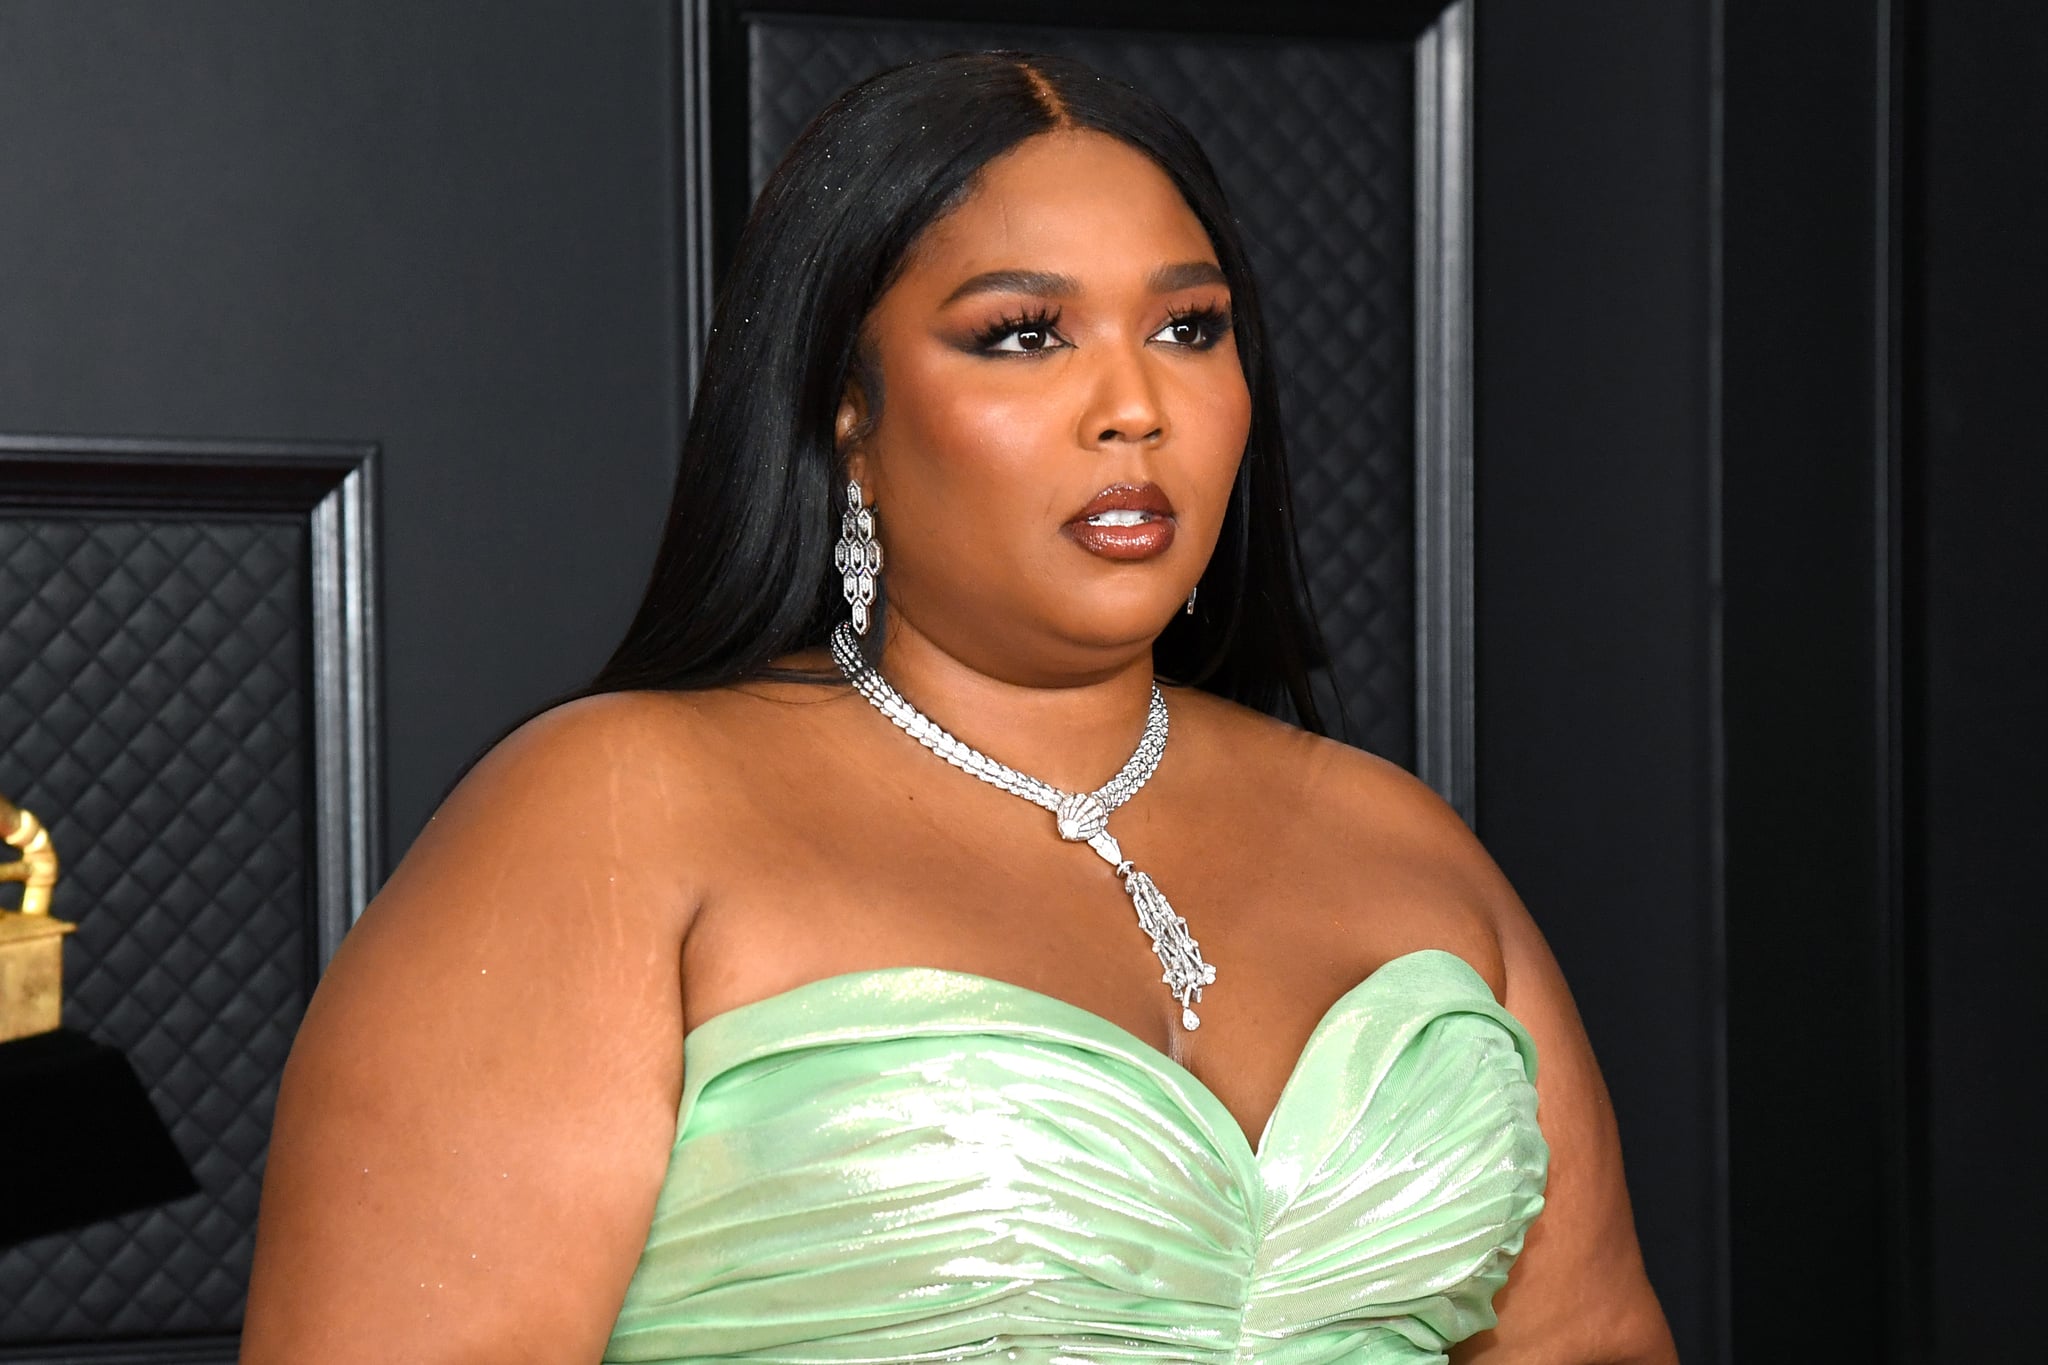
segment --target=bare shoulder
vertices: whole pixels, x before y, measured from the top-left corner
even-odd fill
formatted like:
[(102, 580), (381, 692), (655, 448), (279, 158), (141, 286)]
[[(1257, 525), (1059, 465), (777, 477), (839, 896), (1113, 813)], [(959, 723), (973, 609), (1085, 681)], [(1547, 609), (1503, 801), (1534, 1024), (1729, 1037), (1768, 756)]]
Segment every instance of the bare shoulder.
[[(510, 893), (503, 903), (546, 914), (548, 881), (630, 881), (639, 913), (671, 919), (673, 932), (682, 933), (695, 899), (696, 863), (687, 839), (695, 815), (719, 784), (707, 765), (703, 706), (687, 694), (624, 692), (584, 697), (552, 708), (526, 721), (475, 762), (423, 828), (362, 924), (369, 926), (384, 902), (407, 901), (413, 883), (452, 875), (473, 880), (495, 873)], [(522, 878), (530, 890), (521, 896), (509, 884)]]
[(705, 693), (610, 692), (578, 698), (543, 711), (508, 734), (476, 763), (458, 793), (481, 777), (485, 787), (573, 784), (598, 790), (621, 780), (635, 784), (667, 785), (689, 773), (709, 724)]
[(1376, 819), (1409, 836), (1442, 839), (1470, 833), (1457, 813), (1429, 786), (1397, 763), (1368, 751), (1307, 730), (1232, 701), (1192, 689), (1176, 689), (1170, 703), (1204, 728), (1206, 758), (1223, 758), (1291, 791), (1296, 799), (1323, 806), (1344, 820), (1370, 809)]
[(493, 747), (451, 792), (337, 951), (314, 996), (284, 1072), (267, 1166), (242, 1358), (307, 1363), (361, 1359), (596, 1358), (642, 1245), (671, 1144), (681, 1068), (680, 944), (694, 901), (689, 815), (704, 798), (689, 753), (701, 726), (689, 704), (651, 693), (582, 698), (535, 717)]
[(1423, 780), (1387, 758), (1207, 694), (1175, 694), (1204, 732), (1201, 760), (1217, 773), (1227, 772), (1255, 811), (1270, 812), (1276, 823), (1266, 845), (1288, 848), (1303, 865), (1321, 870), (1325, 882), (1317, 903), (1346, 905), (1365, 923), (1348, 927), (1374, 945), (1371, 956), (1381, 960), (1420, 947), (1441, 947), (1465, 957), (1500, 995), (1507, 984), (1500, 942), (1503, 917), (1521, 910), (1501, 872), (1457, 811)]

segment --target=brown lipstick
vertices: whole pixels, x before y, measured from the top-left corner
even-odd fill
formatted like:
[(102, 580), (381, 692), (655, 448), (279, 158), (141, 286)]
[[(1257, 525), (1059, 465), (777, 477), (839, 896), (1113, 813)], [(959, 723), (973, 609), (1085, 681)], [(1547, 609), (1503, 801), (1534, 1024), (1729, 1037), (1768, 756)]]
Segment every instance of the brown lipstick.
[(1140, 560), (1155, 557), (1170, 547), (1176, 531), (1172, 505), (1158, 485), (1148, 482), (1140, 484), (1119, 483), (1104, 489), (1064, 524), (1061, 531), (1087, 551), (1107, 559)]

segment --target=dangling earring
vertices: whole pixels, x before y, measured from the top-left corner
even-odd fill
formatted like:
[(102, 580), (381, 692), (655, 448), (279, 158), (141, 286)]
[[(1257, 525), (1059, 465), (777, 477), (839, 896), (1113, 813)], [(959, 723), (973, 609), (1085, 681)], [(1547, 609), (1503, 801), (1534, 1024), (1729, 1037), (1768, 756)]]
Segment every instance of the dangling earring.
[(1190, 591), (1184, 607), (1184, 614), (1190, 616), (1194, 615), (1196, 598), (1199, 587), (1199, 583)]
[(875, 512), (870, 508), (862, 506), (859, 483), (849, 478), (846, 488), (846, 508), (842, 514), (841, 531), (834, 550), (834, 564), (842, 576), (843, 594), (850, 607), (852, 623), (857, 634), (865, 636), (871, 621), (870, 609), (877, 597), (877, 578), (883, 562), (882, 548), (875, 536)]

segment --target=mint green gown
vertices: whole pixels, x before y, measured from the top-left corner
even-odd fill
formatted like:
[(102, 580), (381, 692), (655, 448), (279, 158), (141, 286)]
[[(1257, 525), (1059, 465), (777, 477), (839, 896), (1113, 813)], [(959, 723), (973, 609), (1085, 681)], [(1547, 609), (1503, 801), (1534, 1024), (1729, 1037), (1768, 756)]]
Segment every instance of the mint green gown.
[(677, 1137), (648, 1238), (609, 1344), (607, 1362), (766, 1361), (819, 1365), (885, 1361), (1386, 1363), (1442, 1362), (1450, 1345), (1495, 1323), (1491, 1304), (1542, 1204), (1549, 1152), (1536, 1121), (1534, 1044), (1463, 958), (1429, 948), (1396, 958), (1342, 996), (1315, 1028), (1254, 1151), (1229, 1111), (1193, 1074), (1129, 1032), (1073, 1004), (992, 978), (937, 969), (893, 968), (834, 975), (711, 1018), (688, 1034)]

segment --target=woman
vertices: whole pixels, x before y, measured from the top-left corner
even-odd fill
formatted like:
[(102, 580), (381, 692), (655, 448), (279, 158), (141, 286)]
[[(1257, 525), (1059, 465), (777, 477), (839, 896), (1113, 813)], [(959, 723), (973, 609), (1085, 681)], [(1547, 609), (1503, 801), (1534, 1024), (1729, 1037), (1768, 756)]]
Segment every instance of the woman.
[(1148, 100), (1072, 62), (989, 53), (901, 67), (848, 92), (805, 133), (761, 196), (722, 298), (654, 581), (623, 646), (586, 694), (526, 722), (465, 776), (343, 945), (310, 1008), (280, 1095), (247, 1321), (245, 1361), (1093, 1360), (1668, 1361), (1671, 1341), (1641, 1266), (1605, 1091), (1559, 971), (1515, 895), (1454, 813), (1397, 766), (1323, 738), (1304, 674), (1318, 656), (1289, 525), (1273, 380), (1247, 264), (1211, 170), (1184, 130)]

